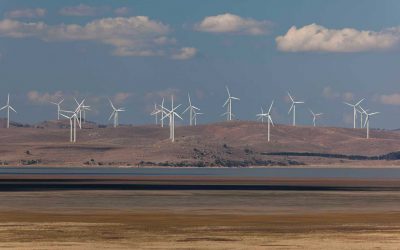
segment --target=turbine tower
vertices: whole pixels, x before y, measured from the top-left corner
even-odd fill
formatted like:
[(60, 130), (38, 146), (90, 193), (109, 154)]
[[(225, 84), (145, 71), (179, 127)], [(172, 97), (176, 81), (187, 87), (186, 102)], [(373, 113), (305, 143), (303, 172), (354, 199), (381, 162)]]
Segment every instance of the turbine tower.
[(60, 115), (70, 120), (70, 142), (76, 143), (76, 128), (77, 124), (80, 125), (80, 121), (78, 117), (79, 111), (80, 110), (82, 106), (84, 101), (82, 101), (78, 106), (75, 111), (70, 111), (62, 110), (62, 112), (71, 113), (70, 117), (66, 115), (61, 113)]
[(288, 95), (292, 103), (288, 113), (289, 115), (292, 110), (293, 116), (293, 126), (297, 125), (296, 124), (296, 104), (304, 104), (304, 102), (302, 101), (295, 101), (293, 97), (291, 96), (289, 92), (288, 91)]
[(360, 107), (361, 102), (365, 99), (364, 98), (362, 99), (358, 102), (354, 104), (348, 103), (349, 102), (345, 102), (343, 103), (353, 108), (353, 128), (356, 128), (356, 124), (357, 112), (357, 108), (361, 108)]
[(227, 121), (231, 121), (232, 120), (232, 116), (234, 116), (234, 114), (232, 112), (232, 100), (240, 100), (239, 98), (231, 96), (230, 92), (227, 86), (226, 85), (227, 94), (228, 92), (228, 97), (226, 101), (223, 105), (222, 107), (228, 106), (227, 107), (227, 112), (225, 112), (222, 116), (226, 115), (227, 117)]
[(271, 113), (272, 107), (274, 103), (274, 100), (272, 101), (267, 114), (268, 130), (268, 143), (270, 140), (270, 125), (271, 123), (273, 127), (274, 126), (273, 119), (272, 121)]
[(63, 103), (64, 99), (63, 99), (57, 103), (55, 102), (51, 102), (49, 103), (53, 104), (57, 106), (57, 120), (61, 120), (60, 119), (61, 106), (59, 106)]
[(109, 118), (110, 121), (113, 117), (113, 125), (115, 129), (119, 124), (118, 122), (119, 120), (118, 121), (119, 114), (117, 113), (121, 112), (124, 112), (125, 110), (125, 108), (119, 108), (117, 109), (113, 104), (111, 100), (109, 99), (110, 104), (113, 110)]
[(367, 137), (365, 138), (369, 139), (369, 124), (370, 116), (372, 116), (381, 113), (379, 112), (375, 112), (369, 113), (365, 110), (360, 107), (363, 112), (365, 115), (365, 120), (364, 127), (366, 127), (367, 131)]
[(11, 110), (16, 113), (17, 113), (15, 109), (10, 105), (10, 97), (9, 93), (7, 99), (7, 103), (4, 107), (0, 108), (0, 111), (4, 109), (7, 109), (7, 128), (9, 128), (10, 122), (10, 110)]
[(324, 114), (322, 113), (314, 113), (310, 108), (309, 110), (313, 117), (313, 126), (316, 127), (316, 119), (320, 116)]
[(174, 107), (174, 100), (172, 95), (171, 98), (171, 108), (170, 110), (164, 107), (165, 113), (165, 115), (161, 118), (164, 119), (167, 117), (169, 117), (170, 136), (171, 141), (174, 142), (175, 140), (174, 129), (175, 131), (175, 116), (176, 116), (182, 120), (183, 120), (181, 116), (180, 117), (178, 113), (176, 113), (177, 107), (178, 109), (181, 105), (179, 104), (178, 106)]
[(163, 112), (161, 111), (163, 110), (161, 110), (157, 108), (157, 104), (155, 102), (154, 104), (154, 108), (152, 112), (150, 114), (151, 116), (155, 116), (155, 124), (158, 125), (158, 115)]
[(193, 125), (194, 117), (194, 116), (196, 112), (197, 111), (195, 110), (200, 111), (200, 109), (192, 105), (190, 95), (188, 92), (188, 97), (189, 105), (182, 113), (182, 115), (188, 111), (189, 111), (189, 125), (191, 126)]
[(195, 127), (197, 124), (197, 115), (202, 115), (205, 113), (199, 113), (195, 111), (194, 112), (194, 117), (193, 115), (194, 123)]
[(84, 105), (85, 98), (84, 100), (83, 98), (82, 104), (81, 106), (79, 102), (78, 102), (76, 98), (74, 98), (75, 101), (77, 105), (80, 105), (80, 108), (78, 114), (79, 122), (80, 120), (79, 126), (81, 130), (82, 126), (81, 128), (82, 122), (82, 113), (83, 115), (83, 123), (87, 122), (86, 121), (86, 110), (90, 111), (90, 106), (88, 106)]

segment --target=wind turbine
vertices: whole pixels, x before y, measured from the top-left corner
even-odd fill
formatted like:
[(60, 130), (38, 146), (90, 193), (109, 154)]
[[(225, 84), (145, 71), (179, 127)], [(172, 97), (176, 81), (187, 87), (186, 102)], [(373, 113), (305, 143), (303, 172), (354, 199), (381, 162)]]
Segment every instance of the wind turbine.
[(76, 143), (76, 129), (77, 123), (80, 127), (80, 121), (78, 117), (79, 111), (83, 105), (84, 99), (78, 106), (75, 111), (70, 111), (62, 110), (62, 112), (71, 113), (70, 117), (66, 115), (61, 113), (60, 115), (70, 120), (70, 142)]
[(313, 126), (316, 127), (316, 121), (317, 117), (321, 116), (322, 115), (324, 114), (322, 113), (314, 113), (310, 108), (309, 110), (313, 117)]
[(182, 113), (182, 115), (188, 111), (189, 111), (189, 123), (191, 127), (193, 124), (194, 114), (195, 116), (196, 110), (199, 111), (200, 109), (192, 105), (190, 95), (188, 92), (188, 97), (189, 105)]
[(167, 117), (169, 117), (170, 134), (170, 138), (173, 143), (175, 140), (174, 132), (175, 126), (175, 116), (176, 116), (182, 120), (183, 120), (181, 116), (179, 116), (179, 114), (174, 111), (182, 105), (180, 103), (178, 106), (174, 107), (174, 100), (172, 95), (171, 97), (171, 108), (170, 110), (164, 107), (165, 113), (165, 114), (162, 118), (162, 120), (166, 118)]
[(57, 105), (57, 120), (60, 120), (60, 116), (61, 108), (60, 106), (64, 100), (63, 98), (62, 100), (57, 103), (55, 102), (49, 102), (52, 104)]
[(274, 126), (273, 119), (272, 121), (271, 113), (272, 107), (274, 103), (274, 100), (272, 101), (267, 114), (265, 115), (267, 115), (268, 129), (268, 143), (270, 140), (270, 125), (271, 123), (273, 127)]
[(343, 103), (349, 106), (352, 107), (353, 107), (353, 128), (356, 128), (356, 124), (357, 112), (357, 107), (360, 107), (361, 102), (365, 99), (364, 98), (362, 99), (358, 102), (355, 104), (353, 104), (346, 102)]
[(363, 112), (365, 115), (366, 116), (364, 126), (365, 127), (367, 128), (367, 139), (369, 139), (369, 124), (370, 116), (372, 116), (381, 113), (379, 112), (375, 112), (369, 113), (362, 108), (360, 107)]
[(110, 104), (113, 110), (109, 118), (110, 121), (113, 117), (114, 123), (114, 128), (116, 128), (117, 127), (119, 123), (118, 122), (118, 117), (119, 117), (118, 113), (120, 112), (124, 112), (125, 110), (125, 108), (117, 108), (119, 109), (115, 108), (115, 107), (110, 99), (109, 100)]
[(10, 120), (10, 110), (15, 111), (13, 112), (17, 113), (15, 109), (10, 105), (10, 97), (9, 93), (7, 99), (7, 103), (4, 107), (0, 108), (0, 111), (4, 109), (7, 109), (7, 128), (9, 128)]
[(157, 126), (158, 124), (158, 117), (159, 113), (163, 113), (161, 112), (163, 111), (157, 108), (157, 104), (155, 102), (154, 105), (154, 109), (151, 113), (150, 115), (153, 116), (155, 116), (155, 122)]
[(205, 113), (199, 113), (195, 111), (194, 112), (194, 117), (193, 115), (194, 123), (195, 127), (197, 124), (197, 115), (202, 115)]
[(261, 108), (261, 113), (257, 114), (256, 113), (257, 119), (257, 120), (261, 120), (262, 123), (264, 123), (264, 117), (267, 117), (267, 113), (264, 113), (264, 111), (262, 107)]
[(304, 104), (304, 102), (302, 101), (295, 101), (293, 97), (291, 96), (289, 92), (288, 91), (288, 95), (292, 103), (288, 113), (289, 115), (292, 110), (293, 112), (292, 111), (293, 115), (293, 126), (297, 125), (296, 124), (296, 104)]
[(86, 121), (86, 110), (90, 111), (90, 106), (85, 106), (84, 103), (85, 99), (83, 99), (82, 104), (81, 106), (79, 102), (78, 102), (76, 98), (74, 98), (75, 101), (77, 105), (80, 105), (80, 108), (78, 114), (79, 122), (80, 120), (79, 125), (79, 126), (81, 130), (82, 120), (82, 112), (83, 114), (83, 123), (87, 122)]
[(227, 107), (227, 112), (225, 112), (222, 116), (226, 115), (227, 117), (227, 121), (231, 121), (232, 120), (232, 116), (234, 116), (232, 112), (232, 100), (240, 100), (239, 98), (231, 96), (230, 92), (227, 86), (226, 85), (227, 94), (228, 92), (228, 97), (226, 101), (223, 105), (222, 107), (228, 106)]

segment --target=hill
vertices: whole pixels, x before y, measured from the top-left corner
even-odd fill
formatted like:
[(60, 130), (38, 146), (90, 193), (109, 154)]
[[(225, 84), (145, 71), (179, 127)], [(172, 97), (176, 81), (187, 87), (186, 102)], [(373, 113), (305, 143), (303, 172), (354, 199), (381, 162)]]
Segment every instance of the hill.
[(0, 129), (0, 164), (17, 165), (74, 166), (90, 165), (131, 166), (247, 166), (324, 165), (400, 165), (397, 153), (392, 153), (400, 151), (400, 133), (395, 131), (375, 130), (370, 131), (370, 139), (365, 138), (365, 129), (354, 129), (331, 127), (320, 127), (277, 125), (271, 129), (271, 142), (267, 143), (267, 124), (252, 122), (224, 122), (198, 126), (194, 127), (182, 126), (176, 128), (176, 142), (172, 143), (169, 139), (169, 129), (153, 125), (137, 126), (122, 126), (115, 129), (108, 127), (98, 126), (92, 123), (85, 124), (83, 129), (78, 131), (76, 144), (69, 143), (69, 124), (62, 122), (52, 121), (29, 127), (22, 127), (6, 129)]

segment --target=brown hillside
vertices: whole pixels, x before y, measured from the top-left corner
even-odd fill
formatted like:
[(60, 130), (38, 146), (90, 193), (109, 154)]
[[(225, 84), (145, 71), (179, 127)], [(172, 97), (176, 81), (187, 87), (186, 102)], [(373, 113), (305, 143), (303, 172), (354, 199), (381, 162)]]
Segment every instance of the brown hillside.
[[(277, 125), (271, 129), (271, 142), (267, 143), (267, 125), (254, 122), (225, 122), (193, 127), (183, 126), (176, 128), (176, 143), (169, 142), (169, 128), (161, 128), (155, 125), (137, 126), (123, 126), (116, 129), (112, 128), (99, 128), (94, 124), (86, 124), (84, 129), (78, 131), (78, 142), (74, 144), (69, 143), (69, 125), (64, 122), (56, 122), (52, 121), (36, 127), (0, 129), (0, 162), (12, 165), (38, 164), (43, 165), (63, 165), (80, 166), (85, 164), (98, 165), (151, 165), (173, 163), (180, 163), (184, 165), (196, 165), (200, 163), (207, 165), (218, 165), (222, 162), (232, 161), (233, 165), (245, 160), (247, 165), (281, 165), (301, 163), (308, 164), (352, 164), (356, 162), (345, 159), (332, 159), (316, 157), (295, 156), (273, 156), (262, 154), (273, 152), (304, 152), (372, 156), (386, 154), (391, 152), (400, 151), (400, 133), (394, 131), (370, 130), (371, 139), (365, 139), (366, 129), (356, 129), (325, 127), (317, 127)], [(399, 164), (395, 161), (389, 163), (385, 161), (381, 164)]]

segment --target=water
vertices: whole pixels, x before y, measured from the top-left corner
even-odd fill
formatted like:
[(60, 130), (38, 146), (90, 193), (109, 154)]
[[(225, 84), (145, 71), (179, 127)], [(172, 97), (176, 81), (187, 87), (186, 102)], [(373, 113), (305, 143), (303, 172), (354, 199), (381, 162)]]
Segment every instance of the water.
[(400, 179), (400, 168), (97, 168), (93, 167), (87, 168), (80, 167), (74, 168), (30, 167), (2, 167), (0, 170), (0, 176), (5, 174), (20, 175), (77, 175), (84, 176), (97, 175), (102, 175), (110, 177), (127, 176), (186, 176), (209, 177), (234, 177), (287, 178), (309, 178), (322, 179), (326, 178), (330, 179), (334, 178), (343, 179), (389, 179), (393, 180)]

